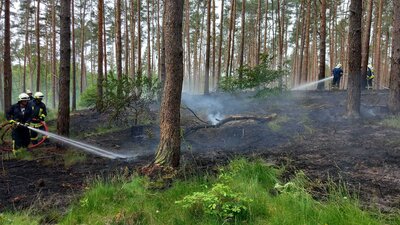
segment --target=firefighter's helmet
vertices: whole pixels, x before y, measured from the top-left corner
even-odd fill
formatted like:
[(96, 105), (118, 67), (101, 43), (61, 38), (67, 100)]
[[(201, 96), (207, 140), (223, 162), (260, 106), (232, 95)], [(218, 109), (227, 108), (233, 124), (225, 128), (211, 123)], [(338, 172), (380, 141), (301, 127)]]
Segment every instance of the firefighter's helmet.
[(25, 93), (29, 95), (30, 94), (32, 94), (32, 91), (28, 89), (27, 89)]
[(30, 99), (29, 100), (29, 95), (25, 93), (21, 93), (18, 97), (19, 101), (29, 101)]
[(37, 92), (34, 94), (34, 98), (36, 99), (40, 99), (41, 101), (44, 97), (44, 96), (42, 92)]

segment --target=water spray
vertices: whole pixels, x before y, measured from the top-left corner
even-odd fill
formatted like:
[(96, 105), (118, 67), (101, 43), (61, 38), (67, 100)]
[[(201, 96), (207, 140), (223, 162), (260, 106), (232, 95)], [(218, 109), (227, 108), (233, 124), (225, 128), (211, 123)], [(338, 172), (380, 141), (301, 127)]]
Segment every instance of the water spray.
[(291, 90), (295, 91), (293, 90), (305, 90), (310, 87), (312, 87), (312, 86), (317, 84), (323, 82), (333, 79), (333, 76), (327, 78), (325, 78), (321, 80), (316, 81), (302, 85), (296, 87), (291, 89)]
[(121, 159), (132, 158), (133, 156), (119, 154), (104, 150), (100, 148), (87, 144), (70, 139), (65, 137), (48, 132), (42, 130), (27, 126), (24, 126), (31, 130), (44, 135), (65, 143), (78, 148), (84, 151), (103, 157), (111, 159)]

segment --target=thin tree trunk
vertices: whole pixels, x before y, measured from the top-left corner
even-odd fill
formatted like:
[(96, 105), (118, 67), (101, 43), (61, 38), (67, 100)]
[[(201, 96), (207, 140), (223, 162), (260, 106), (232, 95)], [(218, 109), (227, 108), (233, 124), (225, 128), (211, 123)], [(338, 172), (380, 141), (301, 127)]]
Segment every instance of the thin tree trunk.
[(365, 23), (363, 27), (364, 28), (362, 34), (362, 55), (361, 74), (361, 82), (362, 88), (366, 87), (367, 68), (369, 56), (369, 49), (370, 37), (371, 29), (373, 5), (373, 0), (365, 0), (367, 1), (367, 5), (366, 14), (367, 12)]
[(188, 0), (186, 1), (185, 2), (186, 6), (185, 17), (185, 22), (186, 48), (187, 54), (186, 52), (187, 58), (187, 67), (186, 71), (188, 78), (188, 86), (189, 91), (192, 91), (192, 84), (191, 69), (191, 65), (190, 46), (190, 1)]
[(11, 54), (10, 50), (11, 50), (10, 40), (11, 36), (10, 23), (10, 0), (5, 0), (5, 8), (4, 22), (5, 20), (4, 27), (4, 114), (8, 110), (11, 105), (12, 91), (12, 75), (11, 58)]
[(210, 48), (211, 44), (210, 36), (211, 28), (211, 8), (212, 0), (207, 0), (207, 28), (206, 47), (205, 66), (205, 77), (204, 90), (204, 94), (207, 95), (209, 94), (209, 81), (210, 63), (210, 56), (211, 52)]
[[(158, 57), (157, 55), (158, 61), (157, 72), (159, 80), (161, 77), (161, 46), (160, 23), (160, 0), (157, 0), (157, 51)], [(189, 65), (190, 65), (190, 55), (189, 57)], [(190, 75), (190, 71), (189, 72), (189, 77)], [(189, 70), (190, 70), (190, 66), (189, 66)], [(190, 42), (189, 45), (190, 47)], [(189, 0), (188, 1), (189, 3)]]
[(71, 5), (72, 11), (72, 71), (73, 75), (72, 88), (72, 111), (75, 111), (76, 109), (76, 58), (75, 39), (75, 21), (74, 17), (75, 13), (74, 14), (75, 9), (74, 4), (74, 0), (71, 0), (72, 7)]
[(220, 23), (219, 40), (219, 45), (218, 43), (219, 49), (218, 63), (217, 72), (217, 79), (216, 83), (217, 89), (218, 90), (220, 80), (221, 76), (221, 72), (222, 58), (222, 49), (223, 31), (223, 27), (224, 19), (223, 21), (224, 15), (224, 0), (222, 0), (221, 6), (221, 10), (220, 17), (221, 15)]
[(212, 42), (213, 48), (212, 46), (213, 51), (212, 56), (212, 85), (211, 85), (214, 90), (215, 88), (215, 83), (216, 79), (215, 75), (216, 59), (216, 11), (215, 0), (212, 0), (212, 10), (213, 19), (212, 17), (213, 22), (212, 31)]
[(131, 18), (130, 22), (131, 28), (131, 77), (134, 78), (136, 73), (135, 62), (136, 57), (135, 56), (135, 32), (136, 28), (135, 23), (136, 25), (135, 14), (135, 7), (134, 0), (131, 0), (130, 3), (131, 8), (130, 18)]
[(85, 62), (85, 50), (84, 46), (85, 42), (85, 24), (86, 6), (86, 1), (83, 1), (82, 7), (81, 10), (83, 10), (83, 13), (81, 13), (81, 58), (80, 56), (81, 61), (81, 65), (80, 70), (81, 74), (80, 79), (80, 94), (84, 93), (83, 92), (84, 81), (85, 73), (85, 66), (84, 68)]
[(123, 75), (128, 76), (129, 74), (129, 60), (130, 56), (129, 47), (129, 36), (128, 19), (128, 4), (127, 0), (124, 1), (125, 7), (125, 20), (124, 18), (125, 24), (125, 34), (124, 32), (125, 40), (125, 46), (124, 44), (125, 52), (125, 56), (124, 54), (125, 60), (125, 74)]
[(300, 13), (301, 17), (301, 35), (300, 50), (300, 54), (299, 67), (297, 79), (297, 84), (304, 84), (304, 78), (302, 77), (303, 73), (304, 61), (305, 58), (303, 57), (304, 55), (305, 40), (306, 26), (305, 20), (306, 14), (306, 10), (304, 10), (305, 4), (305, 0), (302, 0), (301, 5)]
[[(325, 78), (325, 65), (326, 45), (326, 0), (321, 0), (321, 21), (320, 40), (321, 45), (320, 48), (320, 55), (319, 68), (319, 72), (318, 79), (321, 80)], [(323, 90), (324, 88), (324, 84), (323, 82), (319, 82), (317, 87), (319, 90)], [(353, 1), (355, 0), (351, 0)], [(356, 0), (358, 1), (360, 0)]]
[(37, 4), (36, 13), (36, 50), (37, 54), (36, 67), (37, 76), (36, 91), (40, 91), (40, 75), (41, 69), (40, 71), (41, 66), (40, 49), (40, 25), (39, 21), (40, 7), (40, 0), (38, 0)]
[(152, 76), (151, 71), (151, 40), (150, 42), (151, 32), (150, 15), (150, 0), (147, 0), (147, 49), (148, 47), (147, 56), (147, 75), (149, 79), (150, 81)]
[(98, 0), (98, 60), (97, 71), (98, 75), (97, 82), (97, 98), (96, 107), (99, 112), (103, 109), (103, 101), (102, 103), (103, 95), (103, 14), (104, 4), (103, 0)]
[(141, 46), (141, 0), (137, 0), (137, 5), (138, 23), (138, 38), (137, 42), (138, 54), (138, 78), (140, 79), (142, 75), (142, 69)]
[(57, 133), (61, 135), (68, 136), (69, 134), (70, 108), (70, 78), (71, 46), (71, 7), (71, 0), (61, 0), (60, 15), (60, 78), (59, 87), (60, 93), (58, 113), (57, 124)]
[(301, 79), (301, 83), (306, 83), (307, 81), (308, 74), (309, 70), (309, 56), (310, 32), (310, 21), (311, 7), (310, 8), (311, 2), (312, 1), (308, 0), (307, 1), (306, 5), (308, 6), (306, 11), (305, 26), (305, 44), (304, 63), (304, 67), (303, 65), (304, 71), (302, 71)]
[(27, 61), (27, 57), (29, 48), (29, 26), (30, 14), (29, 10), (30, 6), (30, 0), (28, 0), (27, 3), (26, 15), (25, 17), (26, 21), (25, 36), (24, 53), (24, 64), (23, 75), (22, 92), (25, 92), (26, 90), (26, 72), (27, 64), (26, 66)]
[(116, 35), (116, 59), (117, 73), (117, 77), (119, 80), (122, 79), (122, 41), (121, 22), (121, 0), (117, 0), (116, 3), (116, 30), (117, 28)]
[(261, 18), (262, 20), (261, 11), (261, 0), (258, 0), (257, 18), (257, 28), (256, 32), (257, 36), (256, 49), (255, 61), (256, 65), (259, 65), (260, 54), (261, 44)]
[(180, 107), (183, 77), (183, 62), (182, 39), (182, 28), (183, 6), (183, 1), (177, 0), (165, 1), (165, 33), (166, 71), (167, 75), (162, 102), (160, 117), (160, 141), (155, 158), (154, 164), (169, 167), (178, 167), (180, 159), (180, 147), (181, 143), (180, 138)]
[[(244, 45), (245, 27), (245, 7), (246, 1), (244, 0), (242, 0), (242, 13), (241, 18), (242, 16), (241, 27), (241, 37), (239, 61), (239, 68), (241, 68), (243, 67), (243, 61), (244, 55), (243, 57), (244, 49)], [(243, 76), (242, 70), (240, 69), (239, 72), (239, 79), (241, 80)]]
[(233, 68), (233, 61), (235, 50), (235, 41), (236, 25), (236, 16), (237, 4), (236, 0), (235, 1), (234, 11), (233, 18), (233, 23), (232, 40), (231, 57), (229, 73), (229, 76), (231, 76)]
[(361, 64), (361, 35), (362, 7), (362, 1), (356, 0), (351, 0), (350, 11), (349, 36), (349, 63), (348, 84), (347, 107), (347, 115), (351, 117), (359, 117), (360, 109), (360, 103), (361, 91), (360, 86), (361, 70), (360, 72)]
[(268, 4), (269, 0), (265, 0), (265, 20), (264, 37), (264, 54), (268, 54), (267, 41), (268, 43)]
[[(104, 65), (104, 69), (103, 73), (104, 73), (103, 79), (106, 84), (107, 82), (107, 75), (108, 71), (107, 64), (107, 37), (106, 32), (105, 9), (105, 5), (103, 5), (103, 38), (103, 47), (104, 51), (103, 53)], [(112, 64), (111, 67), (113, 66)], [(103, 1), (104, 3), (104, 0)]]
[(396, 114), (400, 114), (400, 1), (393, 1), (393, 8), (394, 14), (393, 14), (392, 49), (391, 65), (390, 78), (390, 90), (388, 104), (389, 109), (392, 113)]
[(231, 74), (229, 72), (231, 56), (230, 54), (231, 52), (231, 43), (233, 28), (235, 8), (236, 0), (232, 0), (231, 7), (231, 11), (229, 27), (228, 42), (227, 41), (228, 46), (226, 52), (227, 52), (226, 63), (226, 75), (227, 77)]
[(52, 0), (52, 105), (55, 110), (56, 106), (56, 85), (57, 87), (56, 80), (57, 76), (56, 67), (57, 62), (56, 53), (56, 13), (55, 0)]
[[(381, 72), (380, 74), (381, 62), (381, 47), (382, 27), (382, 18), (383, 6), (384, 0), (379, 0), (379, 5), (377, 18), (378, 20), (376, 37), (375, 54), (375, 58), (374, 62), (375, 72), (378, 76), (382, 76)], [(379, 89), (380, 89), (381, 83), (380, 85), (380, 80), (379, 78), (374, 80), (376, 80), (376, 88)]]

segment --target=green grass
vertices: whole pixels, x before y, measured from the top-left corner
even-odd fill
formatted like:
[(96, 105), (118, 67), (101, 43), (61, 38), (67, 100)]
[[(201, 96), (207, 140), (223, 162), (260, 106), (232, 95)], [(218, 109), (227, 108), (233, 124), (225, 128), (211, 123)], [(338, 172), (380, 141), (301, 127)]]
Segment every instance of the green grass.
[(31, 215), (29, 212), (24, 212), (10, 213), (6, 212), (4, 213), (0, 213), (0, 224), (3, 225), (39, 225), (39, 218)]
[(382, 124), (387, 127), (398, 129), (400, 129), (400, 116), (398, 115), (396, 116), (392, 116), (388, 117), (382, 121)]
[(86, 159), (86, 154), (84, 154), (84, 153), (72, 150), (67, 150), (65, 154), (63, 154), (63, 158), (65, 167), (69, 167), (78, 163), (84, 162)]
[[(398, 224), (400, 216), (396, 215), (391, 220), (379, 213), (374, 214), (361, 210), (357, 200), (348, 194), (345, 188), (332, 184), (330, 196), (326, 201), (321, 202), (314, 200), (306, 190), (308, 182), (304, 175), (300, 173), (288, 183), (281, 183), (278, 178), (281, 171), (272, 167), (261, 161), (250, 162), (242, 158), (231, 162), (228, 166), (221, 168), (218, 176), (205, 175), (184, 180), (176, 180), (170, 188), (162, 190), (154, 190), (147, 188), (152, 185), (147, 179), (137, 176), (128, 181), (121, 179), (115, 179), (107, 182), (99, 180), (77, 201), (73, 204), (66, 215), (58, 222), (65, 225), (74, 224), (161, 224), (165, 225), (188, 224), (261, 224), (279, 225), (288, 224)], [(234, 208), (226, 211), (222, 210), (233, 205), (242, 205), (237, 213)], [(233, 216), (227, 216), (231, 211)]]
[(274, 120), (271, 121), (267, 124), (270, 129), (274, 132), (277, 132), (281, 131), (282, 125), (283, 125), (287, 122), (289, 121), (289, 117), (285, 115), (281, 116), (279, 116)]

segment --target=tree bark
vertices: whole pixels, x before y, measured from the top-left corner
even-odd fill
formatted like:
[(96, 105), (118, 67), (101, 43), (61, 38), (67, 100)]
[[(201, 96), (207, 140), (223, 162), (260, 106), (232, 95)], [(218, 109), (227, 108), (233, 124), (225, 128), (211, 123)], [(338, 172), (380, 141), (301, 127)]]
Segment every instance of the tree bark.
[(102, 102), (103, 96), (103, 14), (104, 4), (103, 0), (98, 0), (98, 49), (98, 54), (97, 71), (98, 75), (97, 82), (97, 98), (96, 107), (99, 112), (103, 109), (103, 100)]
[(210, 94), (209, 93), (209, 81), (210, 63), (210, 48), (211, 42), (210, 38), (211, 26), (211, 8), (212, 0), (207, 0), (207, 29), (206, 46), (205, 73), (204, 93), (206, 95)]
[(221, 76), (221, 72), (222, 58), (222, 49), (223, 31), (223, 27), (224, 19), (223, 21), (224, 15), (224, 0), (222, 0), (221, 6), (221, 10), (220, 17), (221, 15), (220, 23), (219, 40), (219, 45), (218, 43), (219, 49), (218, 63), (217, 72), (216, 82), (217, 90), (218, 90), (220, 80)]
[(178, 167), (180, 158), (180, 147), (181, 143), (180, 136), (180, 107), (183, 78), (183, 61), (182, 38), (183, 0), (165, 0), (165, 35), (166, 69), (167, 75), (162, 102), (160, 120), (160, 142), (157, 151), (154, 163), (157, 165), (168, 167)]
[(12, 104), (11, 100), (12, 96), (12, 71), (11, 58), (11, 54), (10, 49), (11, 51), (10, 40), (11, 36), (10, 23), (10, 0), (5, 0), (4, 9), (5, 10), (4, 17), (4, 71), (4, 113), (6, 113), (11, 105)]
[(216, 79), (215, 75), (216, 59), (216, 13), (215, 0), (212, 0), (212, 12), (213, 18), (212, 35), (212, 42), (213, 48), (212, 46), (213, 51), (212, 56), (212, 85), (211, 85), (214, 90), (215, 88), (215, 83)]
[[(319, 72), (318, 79), (321, 80), (325, 78), (325, 70), (326, 42), (326, 0), (321, 0), (321, 21), (320, 40), (320, 44), (321, 42), (320, 49), (320, 55), (319, 68)], [(320, 82), (317, 86), (318, 90), (323, 90), (325, 85), (324, 82)], [(352, 0), (353, 3), (354, 0)]]
[(116, 30), (117, 28), (116, 36), (116, 59), (117, 73), (117, 77), (119, 80), (122, 79), (122, 41), (121, 22), (121, 0), (117, 0), (116, 3)]
[(38, 0), (37, 4), (36, 13), (36, 30), (36, 51), (37, 55), (36, 68), (37, 76), (36, 91), (40, 91), (40, 79), (41, 81), (40, 74), (41, 63), (40, 52), (40, 25), (39, 21), (40, 17), (39, 18), (40, 12), (40, 0)]
[(392, 48), (391, 69), (390, 74), (390, 89), (388, 105), (390, 111), (395, 114), (400, 114), (400, 1), (393, 1), (393, 9), (394, 13), (393, 17)]
[(191, 66), (191, 59), (190, 36), (190, 0), (186, 0), (185, 3), (186, 3), (185, 22), (186, 43), (186, 48), (187, 54), (186, 52), (187, 58), (187, 67), (186, 71), (188, 78), (188, 88), (190, 92), (192, 89), (192, 85)]
[[(243, 63), (244, 55), (243, 56), (244, 50), (244, 45), (245, 27), (245, 7), (246, 1), (244, 0), (242, 0), (242, 13), (241, 18), (242, 16), (241, 27), (241, 41), (240, 45), (239, 62), (239, 68), (241, 68), (243, 67)], [(239, 79), (241, 80), (243, 76), (242, 70), (239, 70)]]
[(57, 77), (56, 66), (57, 62), (56, 51), (56, 5), (55, 0), (52, 0), (52, 105), (55, 110), (56, 106), (56, 88), (57, 84), (56, 83)]
[(25, 15), (26, 22), (25, 35), (24, 54), (24, 64), (23, 75), (22, 92), (25, 92), (26, 90), (26, 72), (27, 64), (26, 66), (27, 61), (27, 57), (29, 48), (29, 32), (30, 8), (30, 0), (27, 1), (26, 12), (26, 17)]
[(257, 31), (256, 29), (257, 37), (256, 47), (255, 56), (255, 61), (256, 65), (259, 65), (260, 56), (261, 42), (261, 22), (262, 18), (261, 13), (261, 0), (258, 0), (257, 15)]
[[(382, 20), (383, 4), (384, 0), (379, 0), (379, 5), (377, 18), (378, 22), (377, 27), (375, 51), (375, 57), (374, 64), (375, 73), (377, 76), (382, 76), (380, 69), (381, 67), (381, 47), (382, 27)], [(376, 83), (376, 88), (379, 89), (380, 89), (380, 78), (378, 77), (379, 78), (375, 79)]]
[(140, 79), (142, 75), (142, 69), (141, 46), (141, 0), (137, 0), (137, 5), (138, 23), (138, 38), (137, 42), (138, 54), (138, 61), (137, 66), (138, 64), (137, 73), (139, 79)]
[(135, 7), (134, 0), (132, 0), (130, 1), (131, 11), (130, 15), (131, 21), (130, 19), (131, 31), (131, 63), (130, 61), (131, 67), (131, 77), (134, 78), (136, 73), (135, 62), (136, 57), (135, 56), (135, 46), (136, 48), (135, 41), (135, 32), (136, 28), (135, 23), (136, 23), (135, 16)]
[(362, 53), (361, 74), (361, 87), (364, 88), (366, 87), (367, 68), (368, 64), (369, 54), (369, 49), (370, 37), (371, 29), (373, 5), (373, 0), (365, 0), (367, 1), (367, 5), (366, 14), (367, 12), (365, 23), (363, 27), (364, 28), (362, 34)]
[(362, 1), (356, 0), (351, 0), (350, 11), (349, 36), (349, 63), (348, 84), (347, 107), (347, 115), (350, 117), (359, 117), (360, 109), (360, 103), (361, 91), (360, 87), (361, 71), (360, 72), (361, 64), (361, 26), (362, 16)]
[(85, 71), (85, 50), (84, 46), (85, 42), (85, 25), (86, 7), (86, 1), (83, 1), (83, 4), (81, 10), (83, 10), (83, 13), (81, 13), (81, 52), (80, 63), (81, 61), (80, 71), (81, 75), (80, 76), (80, 94), (84, 93), (83, 92), (84, 81)]
[(310, 32), (310, 22), (311, 6), (311, 2), (312, 1), (308, 0), (307, 1), (306, 5), (308, 6), (306, 11), (305, 26), (305, 45), (304, 62), (303, 69), (301, 77), (301, 83), (306, 83), (307, 81), (308, 74), (309, 70), (309, 56)]
[(74, 4), (74, 0), (71, 0), (72, 16), (72, 75), (73, 79), (72, 84), (72, 111), (75, 111), (76, 109), (76, 58), (75, 39), (75, 18), (74, 20), (75, 12), (74, 14), (75, 9)]
[(229, 72), (231, 56), (231, 43), (233, 28), (235, 8), (236, 0), (232, 0), (231, 3), (231, 11), (229, 27), (228, 36), (228, 46), (226, 52), (227, 52), (226, 63), (226, 75), (227, 77), (231, 74)]
[(70, 73), (71, 51), (71, 12), (71, 0), (61, 0), (60, 15), (60, 77), (59, 88), (60, 92), (58, 113), (57, 124), (57, 133), (61, 135), (67, 136), (69, 135), (70, 107)]
[(150, 81), (152, 77), (151, 70), (151, 40), (150, 42), (151, 32), (150, 15), (150, 0), (147, 0), (147, 49), (148, 47), (147, 55), (147, 75), (149, 79)]

